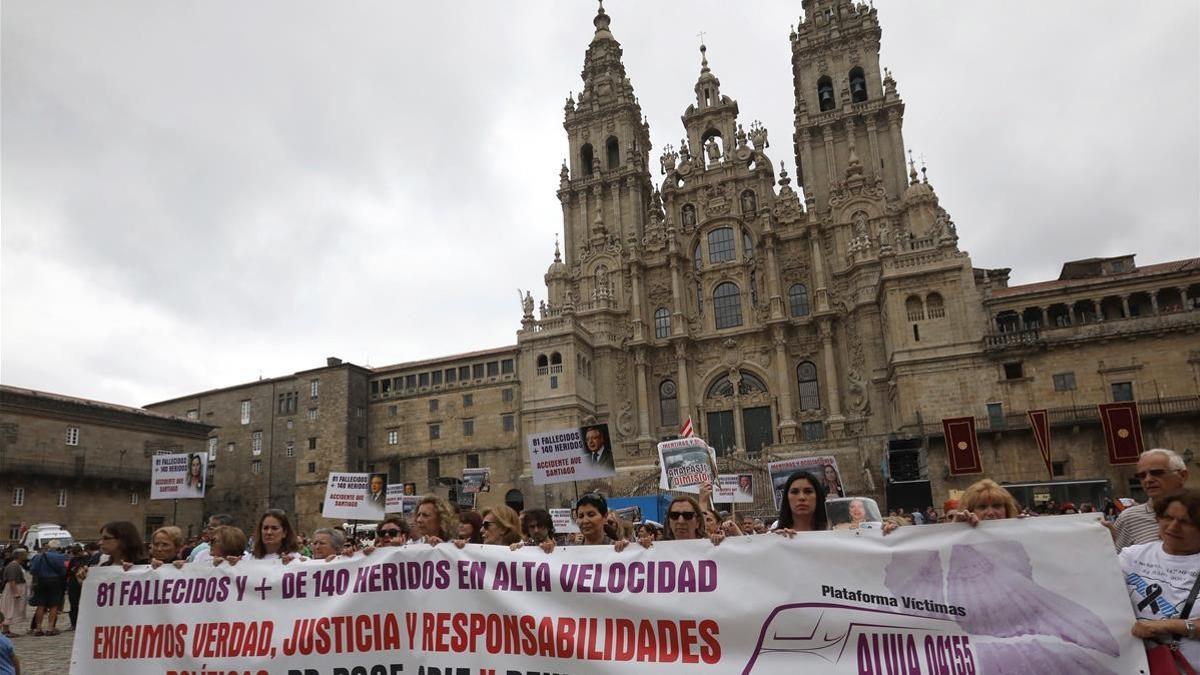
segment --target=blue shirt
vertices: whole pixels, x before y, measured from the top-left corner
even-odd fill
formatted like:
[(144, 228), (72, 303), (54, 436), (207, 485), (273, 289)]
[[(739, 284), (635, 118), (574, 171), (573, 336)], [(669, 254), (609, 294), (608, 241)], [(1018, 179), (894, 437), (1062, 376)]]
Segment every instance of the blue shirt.
[(6, 636), (0, 633), (0, 675), (15, 675), (16, 671), (13, 663), (14, 655), (13, 642)]

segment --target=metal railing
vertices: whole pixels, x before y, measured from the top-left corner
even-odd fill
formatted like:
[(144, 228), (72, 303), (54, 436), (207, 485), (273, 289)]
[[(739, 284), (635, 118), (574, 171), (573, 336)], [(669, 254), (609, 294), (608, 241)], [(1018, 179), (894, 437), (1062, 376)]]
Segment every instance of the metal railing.
[[(1143, 420), (1167, 416), (1191, 414), (1200, 414), (1200, 395), (1182, 396), (1137, 400), (1139, 417)], [(1078, 404), (1076, 405), (1046, 409), (1051, 427), (1079, 424), (1100, 424), (1100, 419), (1097, 404)], [(1002, 417), (976, 416), (976, 429), (981, 432), (1023, 430), (1031, 428), (1026, 411), (1005, 413)], [(941, 437), (943, 433), (942, 424), (938, 423), (925, 423), (922, 427), (925, 435)]]

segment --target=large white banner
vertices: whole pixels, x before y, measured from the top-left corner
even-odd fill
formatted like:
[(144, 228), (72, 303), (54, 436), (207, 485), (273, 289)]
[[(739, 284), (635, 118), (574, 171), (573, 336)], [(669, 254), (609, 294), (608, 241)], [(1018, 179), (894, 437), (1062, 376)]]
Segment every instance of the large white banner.
[(157, 454), (152, 456), (151, 499), (180, 499), (204, 497), (206, 478), (206, 453)]
[(1134, 618), (1108, 532), (1084, 517), (1063, 516), (995, 522), (908, 527), (884, 538), (877, 530), (819, 532), (788, 539), (774, 534), (728, 538), (717, 548), (707, 541), (660, 542), (648, 550), (634, 544), (618, 554), (609, 546), (559, 548), (549, 555), (533, 546), (514, 551), (498, 546), (411, 545), (327, 563), (243, 561), (234, 567), (93, 568), (86, 581), (70, 671), (82, 675), (191, 675), (198, 672), (333, 675), (420, 673), (501, 675), (557, 672), (575, 675), (656, 674), (661, 675), (822, 673), (936, 675), (1018, 673), (1126, 675), (1147, 671), (1144, 646), (1129, 634)]

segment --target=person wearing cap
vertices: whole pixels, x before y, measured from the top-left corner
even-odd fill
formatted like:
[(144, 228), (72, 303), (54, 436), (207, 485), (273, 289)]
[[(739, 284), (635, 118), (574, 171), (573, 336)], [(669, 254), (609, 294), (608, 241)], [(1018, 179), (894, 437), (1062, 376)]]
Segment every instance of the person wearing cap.
[[(65, 556), (61, 553), (62, 543), (56, 539), (48, 542), (46, 549), (34, 559), (30, 566), (30, 571), (34, 578), (33, 600), (37, 607), (33, 622), (34, 626), (33, 635), (59, 635), (56, 626), (60, 607), (63, 603), (67, 570)], [(48, 630), (42, 630), (43, 618), (48, 611)]]

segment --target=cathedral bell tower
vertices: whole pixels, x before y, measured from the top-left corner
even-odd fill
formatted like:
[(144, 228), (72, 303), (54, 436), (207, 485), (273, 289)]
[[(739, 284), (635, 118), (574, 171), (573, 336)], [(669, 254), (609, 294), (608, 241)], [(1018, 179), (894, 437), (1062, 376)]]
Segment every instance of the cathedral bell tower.
[(901, 131), (904, 105), (897, 93), (894, 79), (878, 65), (881, 31), (875, 8), (847, 0), (803, 0), (804, 18), (790, 36), (795, 104), (794, 147), (799, 177), (807, 199), (814, 200), (817, 210), (829, 209), (831, 195), (848, 176), (861, 176), (867, 184), (877, 186), (889, 200), (900, 198), (907, 186), (903, 139)]
[[(581, 75), (583, 85), (577, 97), (569, 96), (564, 107), (564, 127), (568, 135), (570, 158), (563, 168), (558, 195), (562, 205), (564, 222), (565, 264), (572, 270), (591, 254), (606, 249), (615, 251), (629, 241), (642, 236), (652, 187), (647, 165), (650, 145), (648, 128), (621, 59), (623, 50), (609, 29), (611, 20), (601, 5), (593, 21), (595, 32), (587, 50)], [(585, 284), (579, 289), (581, 302), (590, 300), (592, 295), (606, 293), (600, 284)], [(578, 270), (594, 277), (594, 269)], [(615, 293), (618, 289), (611, 285), (606, 292)], [(552, 304), (563, 300), (551, 297)]]

